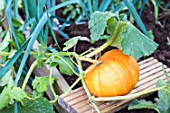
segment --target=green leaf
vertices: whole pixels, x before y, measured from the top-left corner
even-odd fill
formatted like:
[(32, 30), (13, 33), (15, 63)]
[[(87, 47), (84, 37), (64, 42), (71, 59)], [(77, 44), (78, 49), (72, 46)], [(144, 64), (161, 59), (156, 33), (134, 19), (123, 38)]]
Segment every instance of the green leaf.
[(24, 102), (24, 106), (22, 106), (20, 105), (19, 109), (20, 113), (54, 113), (52, 104), (50, 104), (48, 100), (46, 98), (40, 97), (42, 98), (38, 98), (34, 100), (28, 100), (25, 104)]
[(0, 34), (0, 38), (4, 38), (6, 34), (8, 31), (9, 30), (3, 30)]
[(45, 59), (46, 58), (38, 58), (38, 68), (42, 68), (44, 66), (43, 63)]
[(5, 0), (0, 0), (0, 16), (4, 15), (3, 14), (3, 12), (2, 14), (4, 7), (5, 9)]
[[(37, 98), (34, 100), (29, 100), (25, 101), (23, 105), (19, 104), (18, 107), (18, 112), (21, 113), (55, 113), (53, 109), (52, 103), (51, 105), (48, 100), (46, 98), (40, 97), (41, 98)], [(1, 111), (0, 112), (3, 113), (12, 113), (14, 112), (14, 108), (13, 106), (11, 107), (7, 107)]]
[(103, 35), (99, 38), (102, 40), (108, 40), (112, 37), (109, 35), (110, 36), (106, 35)]
[(9, 43), (13, 48), (13, 49), (17, 50), (17, 46), (15, 42), (16, 41), (9, 41)]
[(17, 50), (12, 49), (10, 52), (10, 55), (8, 57), (9, 59), (13, 57)]
[[(124, 29), (126, 25), (126, 23), (122, 21), (117, 21), (113, 18), (110, 18), (108, 21), (107, 29), (107, 33), (110, 34), (111, 34), (111, 36), (117, 35), (116, 36), (113, 42), (110, 46), (116, 47), (120, 49), (122, 49), (122, 44), (121, 46), (122, 38), (122, 34), (124, 31)], [(118, 32), (116, 33), (113, 31), (117, 31), (115, 30), (118, 29)]]
[(128, 108), (128, 110), (136, 109), (140, 109), (147, 108), (152, 109), (158, 112), (159, 113), (161, 112), (158, 110), (156, 105), (150, 101), (140, 100), (141, 101), (135, 100), (133, 100), (130, 104)]
[(5, 7), (5, 0), (1, 0), (0, 3), (0, 10), (3, 10)]
[(16, 27), (21, 27), (22, 25), (17, 19), (13, 18), (12, 17), (13, 26)]
[(41, 45), (40, 43), (38, 46), (38, 52), (32, 56), (37, 59), (38, 59), (38, 68), (42, 68), (43, 67), (43, 63), (46, 59), (45, 55), (44, 55), (46, 48)]
[(125, 29), (125, 31), (122, 36), (123, 37), (122, 46), (123, 52), (126, 54), (128, 54), (132, 56), (137, 59), (138, 59), (143, 56), (147, 56), (153, 53), (158, 46), (155, 42), (148, 38), (143, 34), (135, 27), (130, 23), (127, 23), (127, 25)]
[(13, 54), (13, 56), (6, 64), (2, 69), (1, 67), (0, 74), (0, 80), (6, 73), (7, 72), (11, 69), (12, 66), (16, 61), (21, 54), (22, 52), (26, 47), (30, 39), (30, 38), (25, 42), (24, 43), (21, 47), (15, 54), (14, 56)]
[[(39, 93), (44, 93), (48, 88), (49, 83), (50, 85), (49, 77), (48, 76), (42, 77), (38, 77), (36, 76), (32, 83), (33, 89), (37, 91)], [(54, 82), (55, 78), (52, 78), (52, 85)]]
[(11, 78), (10, 78), (12, 71), (13, 70), (9, 70), (1, 80), (0, 78), (0, 86), (4, 86), (5, 85), (9, 82)]
[(3, 88), (2, 92), (0, 94), (0, 111), (2, 109), (10, 103), (11, 103), (11, 99), (9, 93), (14, 84), (14, 82), (12, 78), (12, 76), (10, 77), (9, 78), (7, 85), (4, 87)]
[(80, 37), (81, 36), (77, 36), (77, 37), (72, 38), (65, 42), (64, 45), (67, 46), (63, 48), (63, 51), (66, 51), (71, 48), (75, 45), (77, 44), (78, 40)]
[(90, 38), (91, 36), (91, 41), (94, 42), (99, 40), (100, 36), (104, 34), (105, 29), (107, 26), (107, 22), (112, 16), (113, 18), (113, 13), (111, 12), (101, 12), (97, 11), (91, 15), (91, 18), (89, 22), (89, 28), (91, 33)]
[(143, 100), (140, 101), (136, 100), (132, 101), (131, 104), (130, 104), (128, 109), (130, 110), (133, 109), (137, 109), (148, 108), (156, 110), (159, 113), (169, 113), (170, 109), (170, 82), (166, 82), (162, 80), (158, 80), (157, 85), (157, 87), (160, 87), (167, 86), (163, 89), (158, 91), (158, 97), (160, 97), (155, 99), (156, 101), (156, 102), (154, 105), (152, 102)]
[(19, 44), (22, 45), (26, 40), (25, 36), (20, 32), (16, 30), (15, 31)]
[(52, 67), (57, 67), (55, 66), (59, 65), (59, 69), (61, 73), (68, 75), (70, 75), (70, 76), (74, 74), (72, 70), (72, 68), (73, 70), (75, 66), (74, 65), (68, 57), (61, 57), (53, 55), (52, 57), (51, 55), (51, 57), (47, 59), (45, 63), (49, 64), (51, 68)]
[(168, 82), (168, 83), (162, 80), (158, 80), (157, 85), (159, 87), (167, 85), (167, 86), (164, 90), (160, 90), (158, 91), (158, 95), (159, 99), (157, 99), (157, 104), (158, 108), (161, 112), (162, 113), (169, 113), (170, 109), (170, 82)]
[[(58, 59), (54, 59), (56, 63), (58, 63), (59, 66), (59, 69), (61, 73), (66, 74), (66, 75), (70, 75), (70, 76), (74, 74), (73, 71), (70, 68), (71, 67), (72, 69), (74, 69), (74, 64), (71, 62), (69, 58), (66, 57), (62, 57), (62, 59), (59, 59), (59, 58)], [(66, 63), (68, 63), (66, 64)], [(68, 65), (70, 65), (68, 66)], [(68, 65), (67, 64), (68, 64)], [(70, 66), (70, 67), (69, 67)]]
[(8, 105), (10, 101), (9, 91), (10, 90), (6, 87), (5, 86), (1, 94), (0, 95), (0, 110), (1, 110), (6, 106)]
[(10, 39), (10, 32), (8, 32), (10, 31), (6, 32), (6, 34), (2, 42), (1, 44), (0, 42), (0, 51), (1, 51), (7, 47), (8, 47), (8, 46)]
[(10, 97), (11, 97), (16, 100), (18, 101), (22, 101), (27, 95), (26, 94), (21, 88), (17, 87), (13, 87), (11, 91), (9, 93)]

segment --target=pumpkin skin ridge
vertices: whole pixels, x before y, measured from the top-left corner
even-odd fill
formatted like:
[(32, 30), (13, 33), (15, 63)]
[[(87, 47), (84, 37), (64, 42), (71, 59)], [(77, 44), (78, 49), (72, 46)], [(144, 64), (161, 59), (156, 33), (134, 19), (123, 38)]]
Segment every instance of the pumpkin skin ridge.
[[(124, 86), (122, 88), (124, 90), (125, 93), (127, 91), (124, 84), (123, 83), (121, 84), (119, 79), (119, 84), (120, 84)], [(115, 69), (115, 67), (110, 66), (111, 69)], [(116, 75), (116, 76), (118, 76), (118, 78), (120, 78), (120, 76), (119, 75)], [(115, 95), (118, 95), (118, 93), (116, 93)], [(114, 75), (115, 76), (115, 75)]]
[(100, 82), (99, 84), (100, 79), (100, 75), (98, 74), (100, 70), (98, 69), (97, 68), (100, 68), (100, 64), (97, 66), (96, 71), (96, 76), (93, 78), (97, 78), (95, 79), (96, 81), (94, 84), (95, 90), (96, 88), (96, 93), (99, 94), (100, 97), (101, 95), (102, 94), (100, 89), (96, 87), (101, 87)]
[[(114, 83), (114, 86), (112, 86), (114, 88), (113, 91), (115, 95), (117, 95), (117, 92), (115, 87), (116, 87)], [(111, 67), (110, 66), (107, 66), (108, 64), (105, 64), (106, 66), (105, 67), (109, 67), (111, 69)], [(109, 76), (109, 73), (107, 73), (107, 76)], [(107, 60), (103, 62), (107, 62)], [(113, 77), (114, 75), (112, 75)], [(109, 60), (110, 61), (110, 60)], [(113, 73), (112, 73), (113, 74)]]
[[(113, 92), (115, 96), (117, 93), (114, 86), (110, 83), (112, 85), (113, 89), (111, 89)], [(110, 76), (107, 72), (106, 74), (103, 69), (99, 70), (104, 73), (105, 73), (106, 77), (108, 78)], [(107, 81), (107, 83), (108, 83), (108, 82)]]
[[(89, 81), (87, 82), (87, 80), (85, 79), (85, 82), (87, 82), (86, 84), (88, 84), (90, 82), (91, 86), (87, 86), (87, 87), (90, 87), (88, 88), (90, 92), (94, 92), (92, 93), (94, 95), (98, 94), (99, 91), (98, 91), (98, 89), (95, 83), (97, 83), (98, 84), (97, 80), (96, 80), (96, 76), (92, 77), (92, 79), (90, 79), (91, 81)], [(97, 68), (98, 68), (98, 65), (93, 70), (92, 72), (93, 72), (93, 74), (98, 75), (97, 71), (98, 69)], [(85, 78), (87, 77), (90, 77), (87, 74)], [(91, 83), (93, 83), (92, 85)], [(93, 90), (90, 90), (93, 89)], [(90, 80), (88, 79), (88, 80)], [(93, 81), (91, 82), (91, 81)], [(90, 71), (91, 72), (91, 71)]]
[[(86, 72), (86, 76), (84, 78), (86, 85), (90, 93), (91, 91), (92, 93), (91, 89), (91, 85), (92, 87), (94, 83), (90, 81), (94, 81), (94, 77), (93, 76), (89, 79), (90, 76), (88, 76), (89, 71), (87, 74)], [(96, 68), (98, 67), (95, 67), (89, 72), (93, 71), (92, 72), (94, 73)], [(96, 92), (95, 88), (93, 91)], [(93, 66), (95, 64), (90, 65)], [(88, 79), (88, 80), (87, 81), (87, 79)], [(93, 84), (92, 85), (92, 83), (93, 83)]]
[[(134, 58), (132, 56), (124, 54), (121, 50), (111, 50), (107, 52), (106, 53), (98, 59), (100, 60), (98, 61), (102, 61), (106, 59), (110, 59), (117, 60), (125, 64), (128, 69), (129, 67), (130, 72), (133, 77), (133, 82), (134, 84), (133, 89), (135, 87), (139, 78), (139, 68), (138, 64)], [(122, 56), (126, 58), (128, 57), (128, 63), (131, 64), (131, 62), (135, 62), (136, 65), (133, 65), (133, 70), (134, 68), (138, 70), (136, 71), (135, 72), (137, 73), (132, 73), (135, 71), (130, 71), (132, 70), (131, 67), (130, 67), (126, 64), (124, 63), (126, 62), (124, 62), (120, 59), (115, 55), (119, 55), (119, 56), (122, 55), (120, 56), (124, 55)], [(113, 54), (112, 55), (114, 54), (115, 56), (111, 56), (111, 55), (108, 56), (108, 54)], [(137, 79), (136, 77), (135, 74), (136, 75), (138, 75)]]
[[(119, 96), (120, 96), (124, 95), (128, 93), (130, 89), (133, 89), (133, 85), (132, 83), (130, 88), (126, 87), (126, 85), (124, 84), (126, 81), (125, 82), (121, 81), (122, 82), (124, 82), (119, 84), (124, 86), (123, 87), (125, 93), (120, 95), (116, 94)], [(124, 64), (119, 62), (121, 65), (126, 67)], [(114, 68), (111, 64), (111, 68), (113, 68), (114, 70), (115, 66)], [(131, 74), (131, 73), (128, 72), (130, 72), (127, 68), (128, 73)], [(118, 78), (122, 77), (123, 76), (119, 76)], [(132, 74), (131, 76), (132, 79)], [(118, 62), (117, 60), (116, 62)], [(127, 78), (129, 78), (128, 76)], [(128, 91), (128, 89), (129, 89), (129, 90)]]

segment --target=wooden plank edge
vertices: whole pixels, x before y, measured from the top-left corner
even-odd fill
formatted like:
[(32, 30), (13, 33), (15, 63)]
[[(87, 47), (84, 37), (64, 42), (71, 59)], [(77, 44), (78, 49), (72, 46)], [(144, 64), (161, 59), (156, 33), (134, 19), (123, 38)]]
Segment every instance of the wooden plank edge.
[(62, 107), (69, 113), (78, 113), (73, 107), (68, 104), (59, 96), (58, 99), (58, 104)]
[(154, 59), (154, 57), (150, 57), (148, 58), (143, 60), (139, 62), (139, 66), (140, 65), (144, 63), (148, 62)]

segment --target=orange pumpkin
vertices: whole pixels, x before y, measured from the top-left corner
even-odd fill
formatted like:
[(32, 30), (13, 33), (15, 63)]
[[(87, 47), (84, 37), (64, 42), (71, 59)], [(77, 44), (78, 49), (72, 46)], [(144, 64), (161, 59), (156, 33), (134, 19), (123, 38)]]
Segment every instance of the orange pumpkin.
[(85, 78), (85, 82), (90, 92), (94, 95), (98, 97), (102, 97), (119, 96), (128, 94), (135, 86), (138, 80), (139, 74), (139, 68), (138, 64), (134, 58), (128, 55), (123, 54), (123, 52), (119, 50), (111, 50), (107, 52), (97, 60), (103, 62), (100, 64), (95, 66), (92, 70), (87, 73), (86, 74)]

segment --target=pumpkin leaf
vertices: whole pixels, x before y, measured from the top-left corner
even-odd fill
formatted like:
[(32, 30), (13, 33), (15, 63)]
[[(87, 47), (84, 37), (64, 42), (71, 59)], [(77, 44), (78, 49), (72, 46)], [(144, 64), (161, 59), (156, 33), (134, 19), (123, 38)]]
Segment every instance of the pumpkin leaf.
[(16, 100), (18, 101), (22, 101), (27, 95), (26, 94), (21, 88), (17, 87), (13, 87), (12, 90), (11, 89), (9, 93), (10, 97), (11, 97)]
[[(44, 93), (48, 88), (49, 83), (50, 85), (49, 76), (39, 77), (36, 76), (32, 83), (33, 89), (36, 90), (37, 93)], [(54, 82), (55, 78), (52, 78), (52, 85)]]
[(107, 27), (107, 22), (112, 16), (113, 18), (113, 13), (111, 12), (101, 12), (98, 11), (94, 12), (91, 16), (91, 18), (89, 22), (89, 27), (91, 34), (90, 36), (91, 38), (92, 43), (94, 43), (94, 42), (99, 40), (101, 35), (103, 35), (106, 27)]
[[(52, 103), (51, 105), (48, 100), (46, 98), (40, 97), (41, 98), (37, 98), (33, 100), (28, 100), (24, 101), (23, 105), (19, 104), (18, 107), (18, 112), (21, 113), (55, 113), (53, 109)], [(3, 113), (13, 113), (14, 111), (14, 106), (10, 107), (7, 107), (1, 111), (0, 112)]]
[(170, 109), (170, 82), (166, 83), (165, 81), (161, 80), (160, 79), (157, 83), (158, 88), (159, 87), (167, 85), (167, 87), (163, 90), (158, 91), (158, 96), (159, 98), (157, 100), (157, 104), (158, 108), (161, 112), (162, 113), (169, 113)]
[(112, 37), (109, 35), (103, 35), (99, 38), (102, 40), (107, 40), (107, 41)]
[(121, 22), (119, 22), (115, 19), (114, 18), (110, 18), (107, 22), (107, 28), (106, 29), (108, 34), (113, 35), (114, 31), (117, 27), (117, 25)]
[(128, 110), (139, 109), (147, 108), (152, 109), (158, 112), (159, 113), (160, 113), (160, 112), (155, 104), (150, 101), (140, 100), (141, 101), (137, 100), (133, 100), (130, 104), (128, 108)]
[[(62, 59), (58, 58), (55, 61), (59, 65), (59, 69), (61, 73), (66, 74), (66, 75), (70, 75), (70, 76), (74, 74), (73, 71), (71, 70), (74, 69), (74, 64), (71, 62), (69, 58), (66, 57), (62, 57)], [(63, 60), (65, 60), (63, 61)], [(66, 63), (68, 63), (66, 64)], [(73, 68), (71, 69), (71, 68)], [(68, 64), (68, 65), (67, 64)], [(69, 67), (70, 66), (70, 67)]]
[[(122, 36), (121, 36), (124, 31), (124, 29), (126, 25), (126, 23), (121, 21), (118, 21), (113, 18), (111, 18), (108, 20), (107, 33), (110, 34), (112, 36), (116, 35), (116, 36), (113, 42), (110, 46), (116, 47), (120, 49), (122, 49), (122, 45), (121, 44), (122, 40)], [(115, 29), (119, 29), (118, 32), (118, 33), (113, 32), (117, 30)]]
[(71, 48), (75, 45), (77, 44), (78, 40), (80, 37), (81, 36), (77, 36), (77, 37), (72, 38), (65, 42), (64, 45), (67, 46), (63, 48), (63, 51), (66, 51)]
[(40, 58), (39, 57), (37, 62), (38, 64), (38, 68), (42, 68), (44, 66), (43, 63), (46, 58), (44, 57)]
[(0, 79), (0, 86), (4, 86), (10, 81), (10, 77), (12, 72), (12, 70), (10, 70), (5, 74), (6, 75), (2, 77), (4, 78)]
[(75, 68), (75, 67), (71, 60), (67, 57), (61, 57), (53, 55), (52, 57), (51, 55), (51, 57), (47, 59), (45, 63), (49, 64), (51, 68), (52, 67), (55, 67), (59, 65), (59, 69), (62, 74), (70, 75), (70, 76), (74, 74), (72, 70), (76, 69)]
[(138, 59), (143, 56), (147, 56), (153, 53), (154, 51), (158, 46), (155, 42), (147, 37), (135, 27), (129, 22), (128, 22), (126, 26), (125, 31), (122, 35), (123, 39), (122, 44), (122, 49), (124, 53), (132, 56), (137, 59)]
[(160, 98), (155, 98), (156, 102), (157, 103), (153, 103), (149, 101), (141, 100), (142, 101), (135, 100), (131, 102), (128, 108), (129, 110), (136, 109), (148, 108), (156, 110), (159, 113), (169, 113), (170, 109), (170, 84), (169, 80), (168, 82), (166, 82), (163, 80), (158, 80), (157, 83), (157, 87), (160, 87), (167, 86), (163, 89), (158, 91), (158, 97)]
[[(1, 110), (11, 102), (11, 99), (9, 93), (11, 90), (14, 84), (14, 82), (12, 78), (12, 76), (10, 76), (8, 81), (6, 85), (5, 87), (4, 85), (2, 92), (0, 94), (0, 110)], [(4, 78), (4, 77), (3, 76), (3, 78)]]
[(1, 110), (6, 106), (9, 104), (10, 100), (9, 91), (7, 87), (5, 86), (1, 94), (0, 95), (0, 101), (1, 99), (0, 104), (0, 110)]

